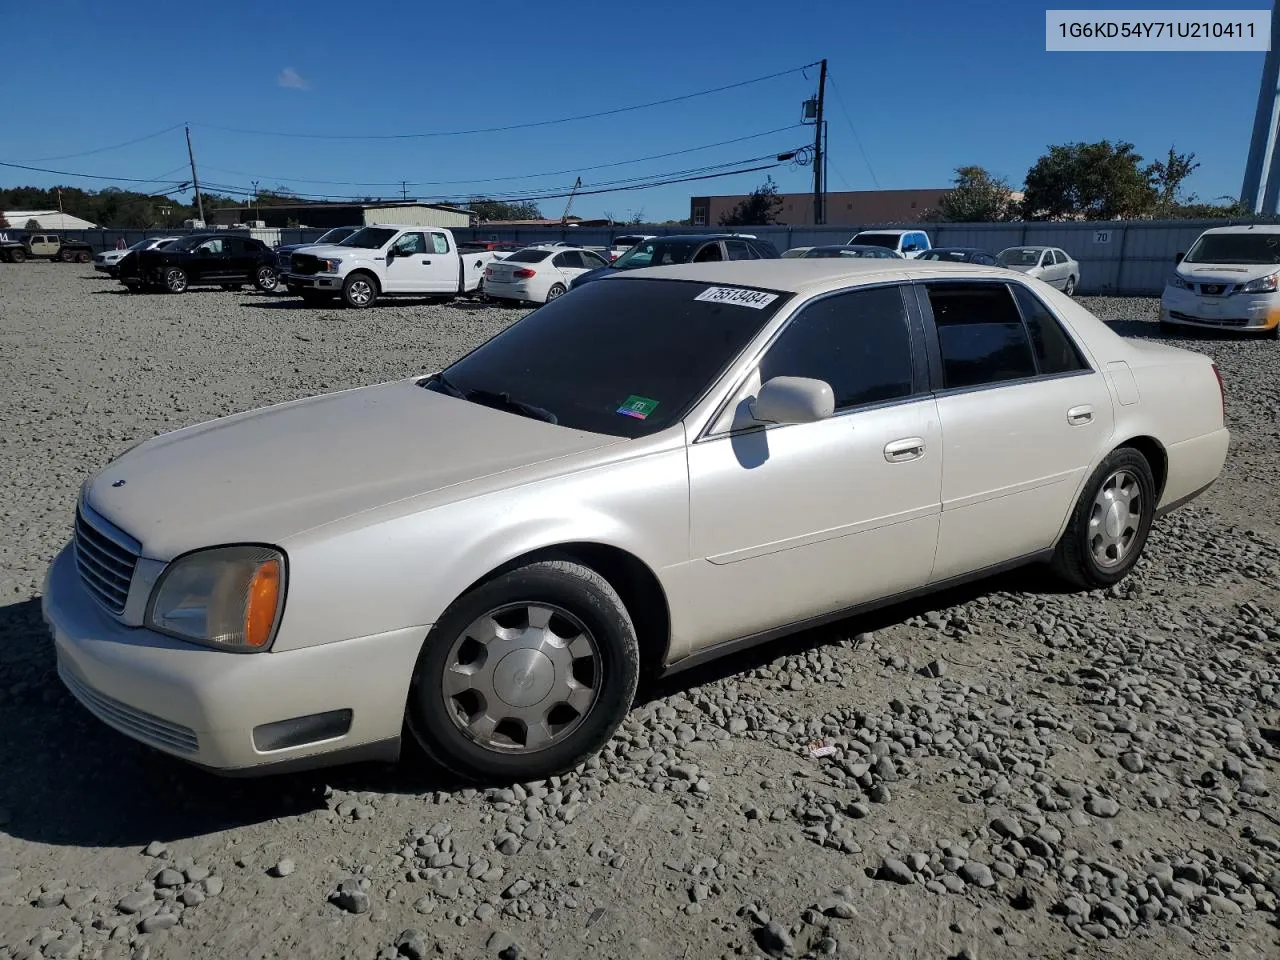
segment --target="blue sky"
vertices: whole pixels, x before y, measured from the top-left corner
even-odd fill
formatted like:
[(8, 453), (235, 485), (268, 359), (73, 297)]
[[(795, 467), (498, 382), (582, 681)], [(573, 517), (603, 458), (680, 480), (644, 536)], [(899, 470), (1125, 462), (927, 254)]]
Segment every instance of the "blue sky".
[[(1170, 145), (1196, 153), (1201, 165), (1186, 186), (1204, 200), (1239, 192), (1264, 53), (1049, 53), (1044, 50), (1044, 4), (999, 0), (882, 3), (758, 0), (567, 5), (492, 0), (476, 4), (226, 1), (212, 5), (128, 0), (119, 3), (5, 4), (6, 77), (24, 79), (0, 103), (0, 160), (106, 176), (177, 181), (188, 177), (182, 127), (129, 146), (77, 156), (190, 121), (202, 183), (266, 189), (280, 184), (310, 194), (401, 196), (400, 180), (409, 180), (409, 196), (552, 192), (570, 186), (579, 170), (585, 185), (674, 174), (774, 154), (812, 140), (812, 128), (796, 128), (680, 155), (584, 170), (759, 134), (799, 122), (801, 102), (816, 88), (816, 69), (673, 104), (600, 118), (496, 133), (375, 140), (325, 140), (242, 132), (379, 135), (463, 130), (549, 120), (682, 95), (829, 59), (830, 190), (946, 186), (958, 164), (979, 164), (1019, 185), (1027, 169), (1051, 142), (1131, 140), (1147, 160), (1163, 157)], [(687, 217), (690, 194), (748, 192), (767, 175), (759, 173), (579, 198), (571, 212), (584, 216), (639, 214), (654, 220)], [(107, 182), (0, 168), (0, 184), (100, 186)], [(770, 172), (783, 191), (808, 190), (810, 170), (787, 165)], [(1261, 0), (1217, 4), (1202, 1), (1186, 9), (1265, 7)], [(1092, 8), (1154, 9), (1160, 6), (1132, 0)], [(543, 214), (559, 217), (565, 201), (547, 200)]]

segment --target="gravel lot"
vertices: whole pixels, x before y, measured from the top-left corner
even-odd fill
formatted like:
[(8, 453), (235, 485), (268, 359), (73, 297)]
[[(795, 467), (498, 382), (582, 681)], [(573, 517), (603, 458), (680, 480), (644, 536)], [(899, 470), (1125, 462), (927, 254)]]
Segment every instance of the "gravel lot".
[[(649, 690), (604, 754), (578, 774), (508, 790), (462, 790), (425, 768), (354, 768), (256, 781), (218, 780), (136, 745), (93, 720), (58, 685), (37, 599), (45, 567), (68, 535), (80, 481), (135, 439), (258, 405), (425, 371), (457, 355), (521, 315), (512, 309), (396, 301), (365, 312), (302, 309), (285, 297), (240, 293), (133, 296), (78, 266), (28, 264), (0, 269), (0, 636), (0, 957), (358, 957), (971, 957), (1280, 955), (1280, 752), (1258, 729), (1280, 726), (1280, 508), (1275, 505), (1280, 370), (1276, 343), (1198, 339), (1187, 344), (1217, 358), (1228, 384), (1233, 447), (1224, 479), (1199, 502), (1158, 524), (1136, 573), (1116, 590), (1071, 596), (1029, 571), (778, 643)], [(1084, 300), (1128, 336), (1156, 337), (1154, 300)], [(814, 759), (808, 744), (826, 739), (836, 753)]]

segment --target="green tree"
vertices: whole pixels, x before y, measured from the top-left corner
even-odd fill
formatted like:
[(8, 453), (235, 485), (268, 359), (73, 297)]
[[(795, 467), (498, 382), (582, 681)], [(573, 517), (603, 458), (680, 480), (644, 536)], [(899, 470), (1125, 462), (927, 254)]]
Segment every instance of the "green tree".
[(958, 222), (992, 222), (1008, 220), (1015, 211), (1010, 188), (1006, 178), (994, 176), (981, 166), (969, 165), (956, 168), (955, 186), (940, 198), (938, 212), (944, 220)]
[(495, 200), (480, 196), (471, 197), (467, 205), (481, 221), (530, 220), (544, 219), (537, 203), (532, 201), (510, 202)]
[(1179, 154), (1172, 145), (1165, 161), (1153, 161), (1145, 171), (1157, 193), (1156, 208), (1157, 215), (1171, 215), (1179, 204), (1179, 196), (1182, 184), (1200, 165), (1195, 159), (1195, 153)]
[(34, 230), (38, 231), (42, 228), (38, 220), (34, 218), (31, 218), (26, 221), (25, 229), (29, 231)]
[(1105, 220), (1143, 217), (1150, 214), (1155, 206), (1156, 191), (1147, 172), (1141, 168), (1142, 157), (1135, 152), (1133, 143), (1114, 143), (1104, 140), (1094, 143), (1075, 143), (1052, 146), (1027, 172), (1023, 211), (1027, 219), (1044, 220), (1067, 219)]
[(765, 183), (755, 190), (729, 212), (720, 217), (719, 222), (721, 226), (767, 225), (777, 223), (777, 213), (782, 209), (783, 201), (778, 195), (778, 187), (769, 176)]

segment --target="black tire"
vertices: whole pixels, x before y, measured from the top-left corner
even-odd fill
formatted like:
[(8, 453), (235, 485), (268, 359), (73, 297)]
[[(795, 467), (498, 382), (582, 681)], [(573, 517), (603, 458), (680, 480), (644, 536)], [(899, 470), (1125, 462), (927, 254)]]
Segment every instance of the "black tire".
[(24, 250), (16, 249), (11, 251), (9, 255), (10, 261), (16, 263), (23, 263), (26, 259), (26, 254)]
[(61, 262), (68, 263), (73, 261), (73, 254), (68, 250), (64, 249), (60, 249), (56, 255), (56, 259)]
[[(1057, 546), (1051, 564), (1055, 573), (1076, 587), (1088, 590), (1108, 587), (1123, 580), (1140, 558), (1153, 522), (1156, 497), (1155, 480), (1149, 463), (1144, 455), (1131, 447), (1122, 447), (1109, 454), (1090, 476), (1072, 513), (1066, 530)], [(1124, 553), (1114, 565), (1103, 565), (1095, 554), (1091, 521), (1100, 509), (1096, 502), (1114, 477), (1122, 471), (1136, 483), (1140, 497), (1139, 510), (1128, 515), (1133, 519), (1135, 529)]]
[(558, 298), (567, 292), (565, 286), (559, 283), (555, 283), (549, 290), (545, 302), (550, 302), (553, 300)]
[[(494, 578), (459, 598), (443, 613), (425, 641), (415, 666), (406, 713), (407, 727), (428, 758), (466, 780), (484, 783), (529, 782), (569, 771), (599, 751), (622, 722), (632, 704), (639, 676), (639, 646), (632, 619), (613, 587), (594, 570), (569, 561), (550, 560), (533, 563)], [(594, 674), (595, 699), (565, 733), (541, 750), (523, 753), (505, 752), (483, 745), (463, 732), (454, 717), (458, 710), (442, 689), (442, 679), (451, 660), (453, 647), (470, 625), (491, 611), (518, 604), (543, 604), (560, 608), (575, 617), (591, 633), (598, 670)]]
[(263, 292), (273, 292), (278, 287), (279, 281), (279, 277), (277, 272), (274, 268), (264, 265), (259, 267), (255, 273), (254, 284), (257, 289)]
[(1069, 276), (1064, 288), (1064, 293), (1069, 297), (1074, 296), (1076, 285), (1076, 281), (1074, 276)]
[(79, 251), (76, 256), (76, 262), (81, 264), (91, 262), (91, 254), (85, 251)]
[(164, 273), (164, 288), (168, 293), (179, 294), (186, 292), (189, 286), (189, 276), (182, 267), (168, 267)]
[(376, 302), (378, 295), (377, 280), (370, 274), (363, 271), (355, 271), (345, 279), (342, 289), (342, 298), (346, 306), (357, 309), (365, 309), (372, 306)]

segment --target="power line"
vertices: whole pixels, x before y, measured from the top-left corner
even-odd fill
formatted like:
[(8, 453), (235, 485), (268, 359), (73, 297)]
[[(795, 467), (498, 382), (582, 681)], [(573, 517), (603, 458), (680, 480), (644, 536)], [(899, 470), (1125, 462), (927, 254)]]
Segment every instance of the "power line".
[(68, 154), (35, 158), (31, 162), (36, 163), (87, 156), (118, 149), (152, 139), (181, 128), (183, 124), (177, 124), (156, 132), (121, 143), (99, 148)]
[(797, 73), (818, 63), (816, 62), (742, 81), (668, 98), (601, 111), (553, 119), (473, 129), (395, 134), (314, 134), (246, 129), (198, 122), (193, 125), (221, 131), (249, 135), (328, 140), (394, 140), (461, 136), (535, 128), (590, 119), (595, 119), (653, 107), (671, 104), (764, 82)]
[(273, 180), (281, 184), (296, 183), (329, 185), (335, 186), (399, 187), (404, 183), (413, 186), (449, 186), (492, 183), (581, 173), (683, 155), (717, 147), (739, 143), (799, 128), (802, 124), (791, 124), (762, 132), (703, 145), (649, 156), (588, 166), (536, 173), (496, 177), (445, 181), (343, 181), (250, 174), (240, 171), (203, 164), (204, 169), (245, 177), (253, 177), (260, 180)]
[(833, 79), (828, 72), (828, 81), (831, 85), (837, 101), (846, 120), (852, 135), (866, 165), (874, 186), (879, 189), (880, 185), (864, 148), (854, 126), (849, 113)]
[(0, 161), (0, 167), (20, 169), (68, 177), (118, 182), (143, 183), (153, 183), (160, 182), (164, 178), (137, 178), (79, 173), (50, 169), (32, 165)]

